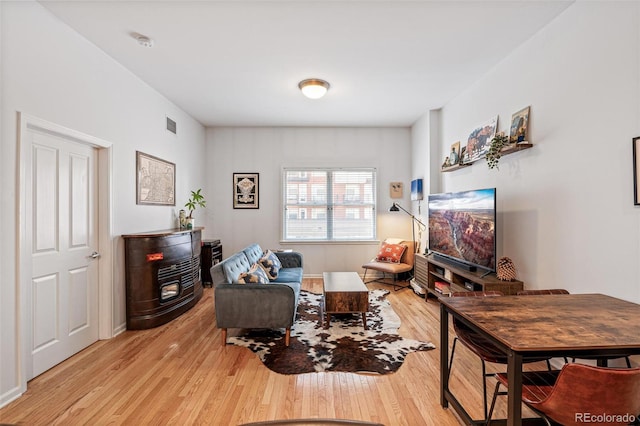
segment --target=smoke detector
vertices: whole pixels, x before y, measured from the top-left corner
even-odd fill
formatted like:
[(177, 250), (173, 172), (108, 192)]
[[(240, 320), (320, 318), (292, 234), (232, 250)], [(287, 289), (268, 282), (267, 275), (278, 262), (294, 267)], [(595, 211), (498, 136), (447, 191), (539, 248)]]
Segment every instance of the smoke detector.
[(140, 45), (147, 48), (152, 48), (154, 44), (153, 40), (147, 36), (140, 34), (134, 33), (133, 36), (137, 41), (139, 45)]

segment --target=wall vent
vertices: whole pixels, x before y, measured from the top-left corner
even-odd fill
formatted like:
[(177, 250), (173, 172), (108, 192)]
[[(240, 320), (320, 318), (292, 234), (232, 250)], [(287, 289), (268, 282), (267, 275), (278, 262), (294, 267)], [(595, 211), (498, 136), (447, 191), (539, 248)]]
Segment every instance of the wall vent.
[(166, 126), (168, 131), (173, 132), (171, 133), (177, 134), (177, 126), (176, 122), (168, 117), (166, 117), (167, 122)]

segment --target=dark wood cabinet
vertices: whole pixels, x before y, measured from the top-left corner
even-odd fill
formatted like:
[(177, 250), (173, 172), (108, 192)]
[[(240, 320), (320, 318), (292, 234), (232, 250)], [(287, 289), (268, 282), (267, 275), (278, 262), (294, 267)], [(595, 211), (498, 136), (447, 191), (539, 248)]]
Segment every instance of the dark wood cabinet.
[(437, 260), (431, 255), (416, 254), (415, 259), (415, 278), (419, 284), (427, 289), (426, 298), (430, 295), (440, 297), (444, 295), (435, 289), (435, 282), (442, 282), (448, 284), (451, 292), (472, 291), (499, 291), (506, 295), (515, 295), (518, 291), (523, 290), (523, 282), (518, 280), (510, 281), (502, 281), (498, 279), (494, 273), (486, 274), (481, 271), (473, 271), (473, 272), (458, 268), (451, 264)]
[(179, 316), (195, 305), (203, 295), (200, 264), (201, 248), (201, 227), (190, 230), (180, 229), (123, 235), (125, 246), (126, 294), (127, 329), (148, 329), (164, 324)]
[(222, 245), (220, 240), (204, 240), (202, 247), (202, 258), (201, 262), (202, 266), (202, 281), (203, 285), (213, 285), (213, 283), (210, 271), (211, 267), (223, 260)]

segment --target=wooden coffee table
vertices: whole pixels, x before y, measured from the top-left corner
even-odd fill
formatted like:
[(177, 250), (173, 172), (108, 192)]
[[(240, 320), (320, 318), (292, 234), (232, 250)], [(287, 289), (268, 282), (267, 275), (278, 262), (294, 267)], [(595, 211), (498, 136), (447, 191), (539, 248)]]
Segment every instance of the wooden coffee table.
[(369, 309), (369, 293), (368, 289), (356, 272), (323, 272), (323, 297), (324, 301), (323, 305), (324, 315), (321, 309), (321, 322), (323, 317), (326, 314), (326, 320), (324, 324), (324, 328), (329, 328), (331, 314), (344, 313), (361, 313), (363, 321), (364, 329), (368, 329), (366, 322), (366, 314)]

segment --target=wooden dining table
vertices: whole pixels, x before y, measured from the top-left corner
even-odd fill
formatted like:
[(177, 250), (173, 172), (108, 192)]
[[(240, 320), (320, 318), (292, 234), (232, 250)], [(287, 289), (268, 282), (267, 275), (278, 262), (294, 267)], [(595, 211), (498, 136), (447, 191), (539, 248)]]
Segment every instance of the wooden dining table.
[[(522, 425), (522, 358), (537, 357), (613, 357), (640, 354), (640, 305), (603, 294), (569, 294), (564, 295), (548, 295), (440, 298), (441, 327), (440, 352), (441, 392), (441, 404), (445, 409), (450, 403), (467, 424), (484, 424), (479, 420), (473, 420), (459, 402), (449, 388), (448, 360), (449, 356), (449, 321), (450, 315), (492, 341), (507, 355), (508, 395), (508, 405), (506, 425)], [(606, 361), (600, 360), (598, 364), (605, 365)]]

